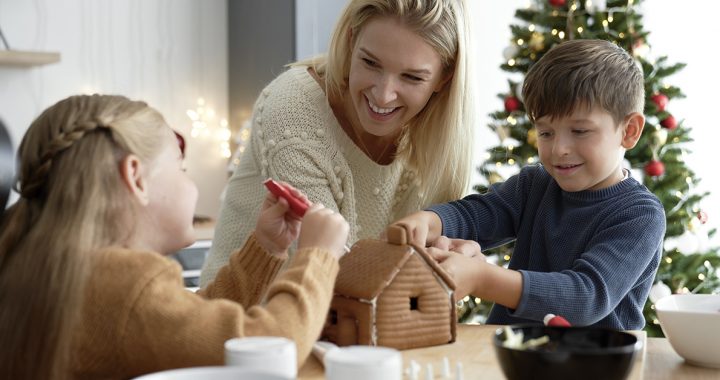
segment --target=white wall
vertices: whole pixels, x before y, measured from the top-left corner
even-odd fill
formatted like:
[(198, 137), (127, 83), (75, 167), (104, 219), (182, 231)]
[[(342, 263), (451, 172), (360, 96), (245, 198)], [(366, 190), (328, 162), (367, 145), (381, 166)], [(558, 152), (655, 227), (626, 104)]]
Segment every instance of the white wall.
[(346, 0), (296, 0), (296, 58), (301, 59), (308, 58), (327, 51), (332, 32), (335, 26), (336, 21), (339, 17), (347, 2)]
[(220, 157), (215, 143), (206, 140), (190, 139), (190, 121), (186, 114), (186, 109), (195, 108), (198, 97), (202, 97), (221, 117), (226, 117), (228, 100), (227, 77), (227, 0), (38, 0), (32, 1), (0, 0), (0, 26), (13, 49), (55, 51), (61, 52), (61, 63), (31, 68), (14, 68), (0, 65), (0, 116), (10, 128), (14, 144), (18, 145), (28, 125), (44, 108), (69, 95), (81, 93), (113, 93), (144, 100), (163, 114), (171, 126), (188, 136), (188, 172), (198, 185), (201, 194), (197, 210), (199, 214), (215, 216), (219, 208), (218, 198), (226, 179), (226, 160)]

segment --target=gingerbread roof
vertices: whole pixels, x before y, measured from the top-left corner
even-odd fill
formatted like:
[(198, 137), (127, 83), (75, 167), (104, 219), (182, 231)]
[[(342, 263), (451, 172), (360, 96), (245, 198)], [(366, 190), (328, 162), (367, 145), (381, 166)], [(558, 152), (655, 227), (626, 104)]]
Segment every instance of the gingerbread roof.
[(424, 249), (408, 244), (405, 238), (405, 231), (400, 232), (388, 230), (388, 241), (366, 239), (358, 241), (352, 248), (350, 252), (340, 259), (340, 268), (335, 286), (335, 293), (358, 299), (371, 300), (377, 297), (393, 280), (402, 267), (415, 254), (427, 263), (430, 270), (434, 271), (443, 282), (451, 289), (455, 290), (455, 284), (453, 280)]

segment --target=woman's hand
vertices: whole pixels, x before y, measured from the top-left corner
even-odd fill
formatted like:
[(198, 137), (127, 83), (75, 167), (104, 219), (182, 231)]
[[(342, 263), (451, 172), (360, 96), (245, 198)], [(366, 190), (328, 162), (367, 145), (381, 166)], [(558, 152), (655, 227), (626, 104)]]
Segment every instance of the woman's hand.
[(315, 204), (309, 209), (302, 220), (302, 226), (298, 243), (298, 249), (307, 248), (316, 248), (328, 250), (338, 258), (339, 258), (345, 253), (344, 249), (347, 239), (349, 231), (349, 226), (342, 215), (333, 211), (320, 204)]
[[(265, 250), (274, 255), (282, 255), (286, 253), (288, 248), (293, 241), (298, 238), (300, 231), (301, 217), (293, 213), (289, 208), (289, 204), (285, 199), (277, 197), (268, 192), (264, 201), (259, 215), (257, 220), (255, 233), (257, 241)], [(285, 187), (296, 197), (308, 204), (310, 203), (305, 195), (293, 187), (283, 182), (281, 184)]]

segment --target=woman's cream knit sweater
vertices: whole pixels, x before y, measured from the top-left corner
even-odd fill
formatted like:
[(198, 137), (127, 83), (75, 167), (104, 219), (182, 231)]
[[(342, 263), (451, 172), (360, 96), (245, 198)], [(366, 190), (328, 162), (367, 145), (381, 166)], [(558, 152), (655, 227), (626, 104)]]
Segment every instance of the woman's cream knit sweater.
[(335, 117), (323, 90), (308, 72), (306, 67), (294, 67), (282, 74), (266, 87), (256, 101), (253, 114), (251, 139), (239, 166), (228, 183), (211, 250), (202, 272), (201, 285), (214, 278), (219, 268), (226, 263), (230, 254), (240, 246), (254, 228), (259, 210), (266, 193), (262, 183), (268, 177), (289, 183), (304, 192), (312, 202), (318, 202), (342, 214), (350, 225), (349, 244), (363, 238), (377, 238), (387, 225), (397, 219), (421, 208), (414, 171), (407, 170), (401, 161), (397, 159), (389, 165), (379, 165), (364, 154), (346, 134)]

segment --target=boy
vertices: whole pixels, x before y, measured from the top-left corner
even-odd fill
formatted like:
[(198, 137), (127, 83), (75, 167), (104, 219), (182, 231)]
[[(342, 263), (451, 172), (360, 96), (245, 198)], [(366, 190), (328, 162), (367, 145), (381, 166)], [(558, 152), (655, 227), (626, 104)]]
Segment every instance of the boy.
[(615, 44), (599, 40), (572, 40), (555, 46), (530, 69), (523, 85), (523, 96), (527, 113), (537, 131), (540, 165), (527, 166), (505, 182), (492, 185), (486, 194), (473, 194), (461, 200), (433, 206), (394, 222), (404, 226), (417, 244), (436, 244), (440, 235), (476, 241), (486, 249), (516, 239), (515, 249), (507, 270), (477, 258), (430, 249), (441, 265), (453, 275), (458, 285), (457, 298), (470, 294), (496, 302), (486, 323), (493, 324), (542, 323), (543, 317), (550, 313), (564, 316), (572, 325), (591, 325), (625, 330), (642, 329), (645, 324), (642, 312), (661, 257), (665, 220), (662, 204), (648, 189), (627, 174), (621, 165), (625, 151), (635, 146), (644, 128), (644, 94), (643, 75), (631, 56)]

